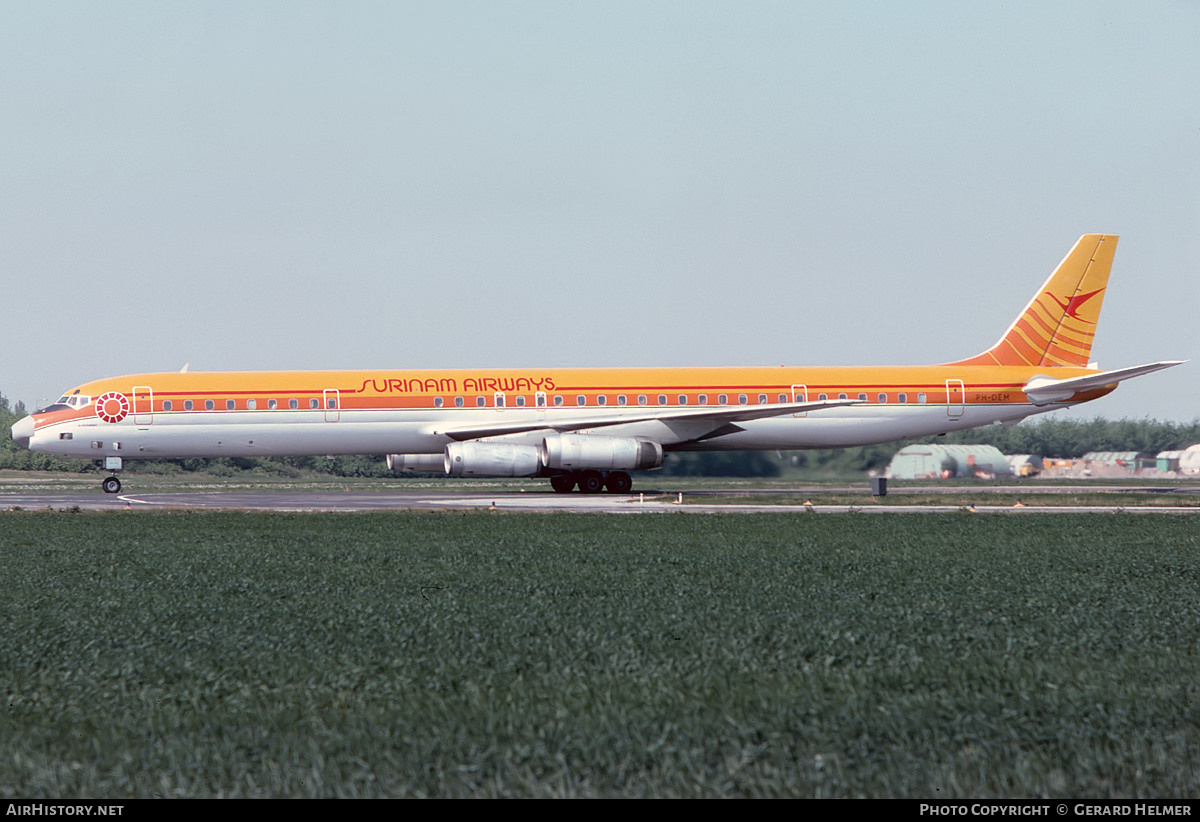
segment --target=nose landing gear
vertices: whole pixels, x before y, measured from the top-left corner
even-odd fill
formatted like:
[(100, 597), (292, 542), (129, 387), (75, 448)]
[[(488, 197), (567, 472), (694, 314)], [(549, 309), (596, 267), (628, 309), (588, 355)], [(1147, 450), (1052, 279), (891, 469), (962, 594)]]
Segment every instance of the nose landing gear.
[(120, 492), (121, 488), (121, 483), (115, 474), (123, 467), (123, 462), (121, 457), (106, 457), (104, 463), (105, 470), (113, 471), (112, 475), (104, 478), (101, 483), (102, 490), (108, 494), (115, 494)]

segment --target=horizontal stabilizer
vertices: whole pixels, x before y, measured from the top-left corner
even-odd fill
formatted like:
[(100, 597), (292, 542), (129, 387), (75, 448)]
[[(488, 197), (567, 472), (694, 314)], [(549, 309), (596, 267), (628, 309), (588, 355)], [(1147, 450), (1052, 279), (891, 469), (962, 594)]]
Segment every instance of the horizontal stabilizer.
[(1134, 377), (1140, 376), (1181, 364), (1187, 361), (1164, 361), (1067, 379), (1055, 379), (1041, 375), (1033, 377), (1022, 389), (1030, 401), (1035, 405), (1044, 405), (1069, 399), (1079, 392), (1106, 387)]
[(562, 409), (548, 409), (544, 420), (527, 420), (517, 423), (477, 424), (437, 428), (427, 433), (443, 435), (458, 441), (520, 433), (537, 430), (574, 431), (584, 429), (651, 421), (711, 421), (715, 426), (762, 418), (819, 411), (825, 409), (861, 404), (859, 399), (779, 403), (761, 405), (707, 406), (660, 408), (646, 407), (644, 414), (631, 414), (628, 406), (607, 414), (599, 411), (581, 413)]

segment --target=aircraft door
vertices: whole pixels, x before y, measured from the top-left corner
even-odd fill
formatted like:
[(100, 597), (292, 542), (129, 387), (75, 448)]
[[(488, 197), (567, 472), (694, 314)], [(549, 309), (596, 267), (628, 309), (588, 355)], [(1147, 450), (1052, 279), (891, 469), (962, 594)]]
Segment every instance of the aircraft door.
[(545, 414), (547, 406), (547, 396), (545, 392), (537, 391), (535, 397), (536, 419), (540, 421), (545, 419)]
[[(807, 385), (796, 384), (791, 386), (792, 402), (807, 402)], [(807, 412), (799, 412), (792, 415), (794, 417), (801, 418), (807, 416)]]
[(948, 416), (952, 418), (957, 418), (963, 416), (965, 409), (965, 387), (962, 379), (947, 379), (946, 383), (947, 409)]
[(337, 422), (340, 418), (340, 393), (338, 389), (323, 389), (323, 396), (324, 419), (328, 422)]
[(132, 408), (135, 425), (150, 425), (153, 420), (153, 389), (148, 386), (132, 386)]

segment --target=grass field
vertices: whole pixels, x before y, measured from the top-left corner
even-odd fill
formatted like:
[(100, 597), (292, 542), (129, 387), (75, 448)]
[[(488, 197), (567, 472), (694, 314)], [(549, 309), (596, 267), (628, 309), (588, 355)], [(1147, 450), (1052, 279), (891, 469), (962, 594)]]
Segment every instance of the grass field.
[(7, 706), (0, 723), (0, 794), (6, 797), (347, 796), (1188, 797), (1200, 795), (1200, 531), (1193, 517), (896, 515), (670, 515), (635, 517), (466, 514), (81, 514), (1, 513), (0, 680)]

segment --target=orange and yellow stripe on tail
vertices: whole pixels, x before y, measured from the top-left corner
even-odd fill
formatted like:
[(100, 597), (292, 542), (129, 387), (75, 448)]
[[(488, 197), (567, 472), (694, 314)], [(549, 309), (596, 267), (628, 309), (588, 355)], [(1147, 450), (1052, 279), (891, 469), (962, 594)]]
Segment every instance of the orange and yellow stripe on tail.
[(1089, 361), (1091, 348), (1118, 239), (1116, 235), (1091, 234), (1082, 236), (1001, 339), (988, 350), (974, 357), (951, 364), (960, 365), (1025, 365), (1086, 367)]

